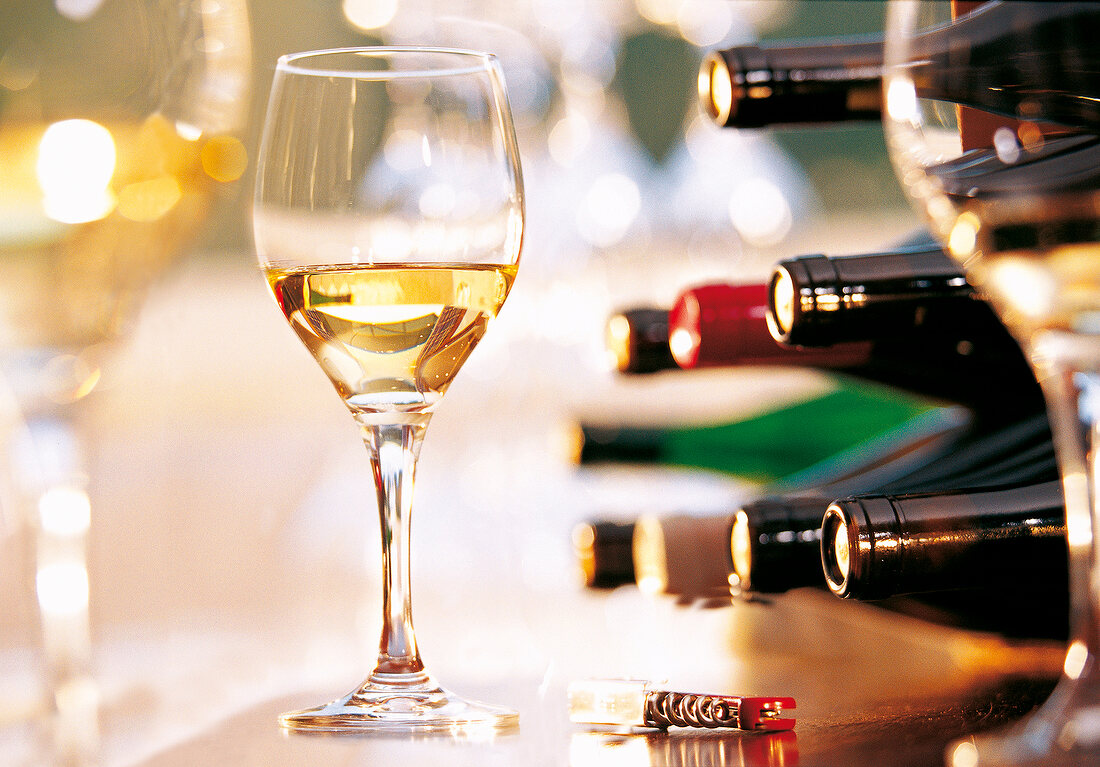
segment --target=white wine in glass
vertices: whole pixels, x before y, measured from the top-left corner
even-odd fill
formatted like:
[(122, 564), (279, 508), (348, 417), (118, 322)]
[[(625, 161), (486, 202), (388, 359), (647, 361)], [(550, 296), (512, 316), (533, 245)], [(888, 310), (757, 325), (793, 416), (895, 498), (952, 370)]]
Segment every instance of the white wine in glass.
[(383, 584), (381, 641), (375, 668), (363, 684), (343, 698), (315, 708), (283, 715), (280, 722), (291, 731), (504, 732), (518, 725), (517, 713), (502, 707), (466, 700), (441, 687), (427, 672), (418, 652), (412, 621), (409, 556), (410, 513), (416, 461), (428, 422), (448, 387), (502, 307), (516, 277), (523, 235), (524, 205), (520, 160), (501, 70), (493, 55), (463, 50), (409, 47), (373, 47), (300, 53), (281, 57), (275, 71), (261, 145), (253, 215), (257, 252), (275, 300), (291, 326), (334, 385), (361, 429), (373, 469), (381, 529)]
[[(953, 767), (988, 765), (1100, 765), (1100, 553), (1100, 407), (1100, 156), (1100, 5), (1093, 3), (999, 2), (977, 3), (893, 0), (888, 11), (884, 116), (891, 155), (900, 179), (936, 233), (1024, 348), (1045, 394), (1064, 489), (1071, 598), (1071, 633), (1062, 676), (1049, 699), (1008, 732), (974, 737), (955, 744), (947, 756)], [(1027, 561), (1019, 563), (1019, 581), (1029, 580)]]

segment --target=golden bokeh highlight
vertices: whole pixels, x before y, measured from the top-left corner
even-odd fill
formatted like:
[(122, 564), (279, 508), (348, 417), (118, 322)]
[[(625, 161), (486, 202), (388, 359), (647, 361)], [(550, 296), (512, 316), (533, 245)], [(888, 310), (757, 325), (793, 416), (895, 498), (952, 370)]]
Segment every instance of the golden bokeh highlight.
[(128, 184), (118, 192), (118, 212), (123, 216), (134, 221), (155, 221), (167, 213), (181, 199), (182, 191), (176, 178), (166, 175), (152, 179)]
[(239, 179), (244, 173), (248, 165), (248, 157), (247, 150), (240, 140), (231, 136), (220, 135), (212, 137), (204, 143), (200, 153), (200, 159), (204, 172), (213, 179), (220, 182), (230, 182)]

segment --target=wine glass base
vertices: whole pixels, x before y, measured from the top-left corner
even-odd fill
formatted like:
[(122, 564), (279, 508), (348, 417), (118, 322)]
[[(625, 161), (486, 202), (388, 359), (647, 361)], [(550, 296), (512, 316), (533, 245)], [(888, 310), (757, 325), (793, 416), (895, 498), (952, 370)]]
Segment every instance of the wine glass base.
[(368, 682), (351, 694), (327, 704), (307, 709), (282, 714), (279, 718), (281, 726), (288, 731), (339, 734), (426, 734), (439, 733), (477, 737), (505, 733), (518, 728), (519, 714), (508, 708), (465, 699), (437, 685), (423, 685), (411, 690)]
[(1018, 723), (1006, 730), (985, 733), (953, 743), (947, 748), (947, 767), (1092, 767), (1100, 764), (1100, 699), (1094, 682), (1086, 684), (1064, 678), (1046, 702)]

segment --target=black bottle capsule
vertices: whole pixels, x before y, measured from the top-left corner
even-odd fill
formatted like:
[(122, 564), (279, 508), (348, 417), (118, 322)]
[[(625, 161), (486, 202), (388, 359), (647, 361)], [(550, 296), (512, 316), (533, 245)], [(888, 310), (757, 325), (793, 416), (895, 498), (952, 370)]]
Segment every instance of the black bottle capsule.
[[(1093, 129), (1100, 121), (1100, 83), (1096, 34), (1100, 24), (1100, 8), (1093, 3), (990, 2), (945, 24), (924, 30), (913, 40), (913, 62), (909, 69), (918, 97), (974, 107), (992, 114)], [(880, 36), (737, 47), (713, 52), (705, 57), (698, 76), (699, 101), (704, 111), (720, 126), (742, 128), (796, 124), (881, 119), (884, 42)], [(1014, 77), (1018, 82), (1038, 82), (1036, 71), (1049, 86), (1042, 90), (1002, 87)]]
[(783, 344), (812, 347), (829, 346), (845, 342), (874, 340), (893, 333), (913, 330), (924, 322), (929, 311), (975, 314), (992, 312), (987, 306), (975, 301), (974, 290), (966, 280), (962, 268), (938, 246), (914, 246), (885, 252), (844, 256), (806, 255), (780, 261), (774, 268), (769, 284), (767, 323), (773, 338)]
[(643, 374), (678, 368), (669, 348), (669, 313), (667, 309), (646, 306), (628, 308), (615, 313), (609, 318), (605, 328), (605, 343), (617, 372)]
[(572, 541), (575, 555), (586, 587), (597, 589), (610, 589), (635, 582), (635, 575), (632, 551), (634, 522), (605, 521), (581, 522), (573, 528)]
[(798, 587), (822, 583), (819, 559), (822, 516), (830, 501), (829, 497), (792, 495), (760, 499), (743, 505), (733, 517), (730, 538), (732, 568), (741, 591), (775, 593)]
[(827, 585), (836, 596), (859, 599), (880, 599), (895, 595), (950, 590), (981, 588), (1048, 590), (1053, 596), (1068, 591), (1067, 547), (1065, 539), (1064, 508), (1060, 484), (1056, 481), (963, 492), (854, 496), (834, 501), (825, 512), (821, 533), (821, 562)]
[(1042, 411), (1046, 405), (1027, 359), (1020, 346), (990, 306), (978, 296), (963, 275), (961, 268), (938, 247), (916, 246), (882, 253), (845, 256), (806, 255), (777, 263), (770, 282), (768, 325), (773, 338), (783, 344), (809, 348), (829, 347), (860, 342), (871, 344), (866, 361), (850, 371), (854, 375), (933, 397), (946, 399), (984, 412), (997, 411), (1019, 414)]

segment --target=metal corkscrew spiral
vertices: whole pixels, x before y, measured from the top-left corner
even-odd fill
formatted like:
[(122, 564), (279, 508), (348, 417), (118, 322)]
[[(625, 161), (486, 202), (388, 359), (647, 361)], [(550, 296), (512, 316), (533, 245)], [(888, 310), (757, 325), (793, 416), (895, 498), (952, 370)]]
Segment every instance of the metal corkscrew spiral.
[(680, 692), (651, 688), (647, 682), (639, 680), (616, 680), (598, 679), (573, 682), (568, 689), (571, 721), (593, 724), (667, 729), (671, 727), (702, 728), (729, 728), (748, 731), (779, 731), (793, 729), (796, 720), (783, 714), (796, 707), (795, 699), (788, 697), (754, 697)]
[(648, 692), (645, 701), (645, 717), (653, 726), (662, 727), (676, 726), (709, 728), (730, 727), (738, 727), (739, 706), (737, 700), (718, 696), (656, 690)]

